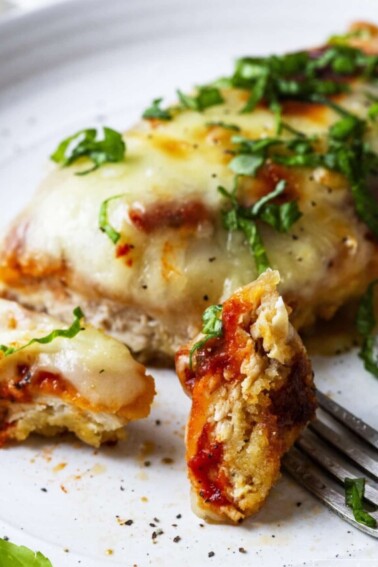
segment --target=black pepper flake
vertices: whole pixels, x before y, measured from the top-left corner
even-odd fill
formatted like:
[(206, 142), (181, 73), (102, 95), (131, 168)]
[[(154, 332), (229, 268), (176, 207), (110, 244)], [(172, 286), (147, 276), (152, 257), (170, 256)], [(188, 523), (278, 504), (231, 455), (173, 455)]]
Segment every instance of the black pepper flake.
[(9, 541), (9, 537), (7, 536), (3, 536), (3, 540), (5, 541)]
[(101, 374), (105, 372), (105, 369), (101, 369), (99, 372), (99, 374)]
[(206, 293), (203, 297), (204, 302), (205, 301), (208, 301), (209, 299), (209, 297)]
[(152, 536), (152, 540), (156, 540), (156, 538), (164, 533), (163, 530), (159, 529), (153, 532), (151, 538)]
[(145, 290), (148, 289), (148, 286), (145, 284), (144, 284), (140, 287), (143, 287), (141, 288)]
[(302, 505), (302, 501), (301, 503), (300, 501), (296, 503), (296, 506), (299, 507)]
[(125, 488), (122, 486), (120, 486), (120, 490), (123, 491), (125, 491)]
[(214, 172), (211, 176), (213, 177), (211, 178), (216, 178), (217, 176), (216, 172), (215, 174)]
[(158, 522), (160, 522), (159, 518), (155, 517), (153, 518), (154, 522), (160, 523)]
[(311, 201), (311, 203), (312, 207), (318, 206), (317, 205), (317, 203), (315, 201)]
[(207, 260), (210, 262), (214, 262), (216, 259), (216, 257), (211, 257)]
[(297, 240), (300, 238), (296, 235), (292, 235), (292, 239), (296, 241)]
[(173, 538), (173, 542), (176, 543), (180, 542), (181, 541), (181, 537), (180, 536), (176, 536)]
[(135, 522), (131, 519), (130, 519), (126, 521), (125, 520), (125, 525), (130, 526)]
[(41, 488), (41, 491), (47, 493), (48, 492), (46, 488)]
[(149, 522), (149, 526), (155, 528), (156, 526), (157, 525), (151, 522), (150, 524)]
[(277, 537), (273, 534), (270, 536), (273, 538)]
[(208, 554), (208, 557), (211, 558), (215, 556), (215, 553), (212, 551), (211, 550)]
[(183, 517), (181, 516), (183, 515), (180, 514), (176, 515), (177, 520), (178, 519), (181, 519)]
[(238, 551), (243, 554), (246, 554), (247, 552), (247, 550), (243, 547), (239, 547)]
[(151, 465), (151, 461), (147, 461), (149, 460), (146, 461), (143, 463), (145, 467), (150, 467)]
[(203, 523), (201, 523), (198, 525), (202, 528), (204, 528), (205, 527)]
[(161, 420), (157, 419), (156, 421), (155, 419), (155, 424), (156, 426), (160, 426), (161, 424)]

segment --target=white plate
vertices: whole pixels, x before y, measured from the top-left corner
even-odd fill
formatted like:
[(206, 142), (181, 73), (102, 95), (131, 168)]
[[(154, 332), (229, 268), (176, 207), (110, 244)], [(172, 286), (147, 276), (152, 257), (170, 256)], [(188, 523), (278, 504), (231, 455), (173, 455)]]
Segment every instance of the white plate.
[[(155, 96), (173, 97), (175, 87), (186, 88), (230, 71), (234, 57), (248, 53), (267, 53), (317, 44), (355, 19), (373, 19), (376, 14), (376, 1), (313, 1), (191, 0), (81, 1), (60, 4), (19, 17), (10, 17), (0, 25), (0, 224), (1, 228), (28, 199), (48, 166), (46, 158), (60, 139), (82, 127), (102, 122), (119, 129), (128, 127)], [(8, 536), (15, 542), (42, 550), (57, 567), (149, 566), (260, 565), (275, 567), (282, 565), (357, 565), (373, 562), (377, 543), (336, 518), (284, 475), (261, 513), (240, 527), (202, 525), (190, 510), (184, 460), (183, 433), (189, 405), (172, 372), (158, 371), (156, 375), (158, 394), (151, 417), (129, 427), (129, 441), (97, 452), (71, 440), (60, 443), (34, 439), (24, 445), (0, 451), (0, 536)], [(355, 353), (342, 358), (316, 360), (318, 384), (376, 427), (378, 423), (378, 383), (363, 371)], [(153, 533), (160, 529), (165, 532), (153, 539)], [(132, 518), (133, 525), (119, 525)], [(172, 540), (178, 535), (182, 539), (176, 543)], [(242, 546), (248, 554), (239, 553)]]

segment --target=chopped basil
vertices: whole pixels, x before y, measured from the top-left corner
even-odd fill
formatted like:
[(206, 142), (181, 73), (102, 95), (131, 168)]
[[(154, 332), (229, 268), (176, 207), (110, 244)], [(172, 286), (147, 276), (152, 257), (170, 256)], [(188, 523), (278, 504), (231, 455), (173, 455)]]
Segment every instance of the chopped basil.
[(124, 196), (124, 194), (120, 194), (111, 197), (102, 202), (99, 213), (99, 217), (98, 221), (100, 230), (106, 234), (113, 243), (113, 244), (117, 244), (121, 237), (121, 233), (115, 230), (110, 223), (108, 217), (108, 211), (109, 203)]
[(346, 505), (352, 509), (355, 520), (359, 523), (367, 526), (371, 528), (377, 528), (377, 520), (363, 509), (363, 500), (365, 489), (365, 478), (345, 478), (344, 484), (345, 488), (345, 499)]
[(240, 154), (231, 160), (229, 166), (235, 174), (240, 175), (255, 176), (257, 172), (264, 163), (265, 159), (263, 155)]
[(260, 216), (261, 220), (275, 228), (278, 232), (283, 233), (288, 232), (291, 227), (302, 215), (300, 210), (296, 201), (293, 201), (282, 204), (283, 205), (270, 204), (265, 207)]
[(41, 552), (35, 552), (24, 546), (19, 546), (0, 538), (0, 547), (1, 567), (52, 567), (51, 563)]
[(331, 45), (344, 44), (348, 43), (352, 39), (356, 39), (369, 40), (371, 37), (371, 31), (366, 28), (359, 28), (361, 29), (354, 30), (345, 34), (340, 34), (331, 36), (327, 42)]
[(193, 110), (198, 111), (202, 111), (209, 107), (217, 105), (223, 103), (224, 101), (219, 89), (217, 87), (209, 86), (199, 87), (196, 96), (188, 96), (178, 89), (177, 93), (182, 107)]
[(220, 121), (211, 121), (206, 124), (208, 126), (216, 126), (221, 127), (225, 129), (231, 130), (237, 132), (241, 131), (240, 130), (240, 127), (234, 124), (224, 123), (226, 122)]
[(80, 331), (84, 330), (81, 325), (81, 320), (83, 319), (84, 315), (80, 307), (76, 307), (73, 312), (75, 318), (73, 322), (69, 328), (64, 330), (58, 329), (54, 330), (46, 336), (39, 338), (34, 338), (24, 345), (22, 347), (16, 348), (9, 346), (4, 345), (0, 345), (0, 352), (2, 352), (5, 357), (12, 355), (20, 351), (25, 349), (34, 343), (43, 344), (51, 343), (55, 339), (59, 337), (62, 338), (67, 338), (71, 339), (75, 337)]
[(154, 118), (155, 119), (166, 120), (171, 120), (172, 116), (169, 110), (162, 109), (160, 106), (163, 99), (162, 98), (154, 99), (150, 107), (145, 110), (142, 117), (146, 119), (150, 119)]
[[(326, 140), (326, 149), (322, 152), (318, 151), (318, 141), (316, 137), (308, 137), (283, 123), (281, 128), (293, 134), (294, 138), (288, 139), (270, 137), (254, 140), (250, 140), (241, 136), (234, 136), (231, 141), (237, 146), (235, 151), (236, 155), (230, 162), (229, 167), (238, 175), (246, 175), (255, 176), (268, 159), (276, 163), (291, 167), (307, 167), (314, 168), (320, 166), (342, 173), (349, 181), (357, 213), (374, 235), (378, 237), (378, 203), (370, 191), (367, 181), (368, 175), (378, 173), (378, 155), (373, 152), (364, 140), (367, 122), (352, 114), (332, 101), (316, 96), (312, 101), (321, 102), (328, 105), (342, 117), (329, 128)], [(285, 214), (290, 220), (291, 215), (296, 216), (295, 206), (287, 207)], [(277, 216), (277, 212), (273, 212), (273, 216)]]
[(62, 141), (51, 156), (51, 159), (64, 167), (70, 165), (80, 158), (86, 157), (93, 162), (93, 167), (82, 172), (75, 173), (78, 175), (85, 175), (97, 169), (102, 165), (106, 163), (121, 162), (124, 158), (126, 146), (121, 134), (107, 126), (99, 129), (88, 129), (82, 130)]
[(240, 218), (238, 221), (238, 227), (244, 234), (247, 242), (250, 248), (251, 253), (254, 259), (258, 274), (263, 273), (266, 269), (270, 267), (269, 261), (261, 235), (256, 223), (252, 221), (248, 220), (244, 218)]
[(371, 120), (375, 120), (378, 116), (378, 101), (374, 102), (373, 103), (369, 108), (368, 111), (368, 116)]
[(356, 320), (356, 327), (362, 341), (361, 348), (359, 354), (360, 358), (364, 361), (364, 366), (366, 370), (378, 378), (378, 361), (374, 355), (375, 339), (374, 332), (376, 324), (374, 305), (374, 287), (378, 284), (378, 280), (374, 280), (369, 285), (365, 293), (362, 297), (359, 304)]
[(189, 365), (192, 369), (192, 359), (194, 352), (201, 348), (211, 339), (221, 337), (223, 333), (223, 328), (221, 316), (222, 312), (222, 305), (210, 305), (204, 312), (202, 318), (203, 326), (201, 331), (205, 336), (204, 338), (194, 344), (190, 351), (189, 356)]
[[(308, 52), (301, 52), (280, 56), (274, 56), (259, 58), (248, 57), (237, 60), (234, 73), (231, 79), (232, 85), (237, 88), (250, 89), (250, 96), (246, 104), (242, 109), (243, 113), (253, 111), (259, 103), (265, 100), (276, 116), (278, 133), (280, 129), (279, 125), (281, 108), (279, 102), (284, 99), (290, 99), (309, 100), (314, 93), (328, 96), (344, 92), (349, 88), (343, 82), (323, 79), (321, 75), (325, 67), (329, 65), (333, 71), (337, 68), (339, 73), (344, 74), (347, 69), (340, 64), (341, 56), (343, 56), (343, 60), (354, 60), (351, 52), (338, 54), (339, 47), (329, 47), (326, 52), (333, 51), (326, 59), (323, 55), (314, 59)], [(348, 69), (353, 68), (350, 64)]]
[(263, 221), (271, 226), (279, 232), (287, 232), (296, 221), (300, 218), (301, 214), (295, 201), (289, 202), (280, 205), (270, 202), (284, 192), (286, 185), (285, 180), (280, 180), (277, 184), (273, 191), (259, 199), (254, 205), (247, 207), (240, 205), (237, 199), (238, 177), (235, 177), (234, 187), (231, 193), (222, 187), (218, 187), (218, 191), (229, 201), (230, 206), (222, 211), (224, 229), (225, 228), (229, 231), (241, 231), (245, 237), (255, 262), (258, 274), (262, 273), (270, 266), (267, 254), (256, 221), (259, 220)]

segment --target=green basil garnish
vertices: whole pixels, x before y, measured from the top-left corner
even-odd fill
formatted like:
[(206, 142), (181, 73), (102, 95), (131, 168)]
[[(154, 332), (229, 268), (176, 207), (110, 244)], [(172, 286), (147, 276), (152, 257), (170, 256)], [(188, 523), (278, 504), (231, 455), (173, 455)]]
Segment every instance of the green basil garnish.
[(377, 528), (377, 520), (363, 509), (363, 500), (365, 489), (365, 478), (345, 478), (344, 484), (345, 488), (345, 501), (348, 507), (352, 509), (355, 520), (359, 523), (367, 526), (371, 528)]
[(162, 109), (160, 106), (163, 99), (162, 98), (154, 99), (150, 107), (145, 110), (142, 117), (146, 119), (158, 119), (167, 121), (172, 119), (172, 116), (169, 110)]
[(222, 312), (222, 305), (210, 305), (204, 312), (202, 318), (203, 325), (202, 332), (205, 336), (205, 337), (196, 343), (194, 345), (191, 349), (189, 355), (189, 365), (192, 369), (192, 359), (194, 352), (203, 347), (210, 339), (217, 338), (221, 337), (223, 333), (223, 328), (221, 316)]
[(0, 538), (0, 558), (1, 567), (53, 567), (50, 561), (40, 552), (35, 552), (24, 546), (19, 546)]
[(0, 350), (4, 355), (6, 357), (14, 354), (20, 351), (25, 349), (31, 345), (35, 343), (42, 344), (46, 344), (50, 343), (55, 339), (59, 337), (71, 339), (75, 337), (80, 331), (84, 330), (81, 325), (81, 320), (83, 319), (84, 315), (80, 307), (76, 307), (73, 312), (75, 318), (73, 322), (69, 328), (64, 330), (58, 329), (54, 330), (46, 336), (39, 338), (34, 338), (26, 344), (21, 347), (16, 348), (9, 346), (4, 345), (0, 345)]
[(126, 146), (121, 134), (107, 126), (99, 129), (88, 129), (82, 130), (62, 141), (51, 156), (51, 159), (64, 167), (69, 166), (79, 159), (85, 157), (92, 161), (93, 167), (84, 171), (76, 173), (76, 175), (85, 175), (97, 169), (102, 165), (106, 163), (113, 163), (123, 161), (125, 154)]
[(364, 366), (366, 370), (378, 378), (378, 359), (374, 356), (375, 344), (375, 337), (374, 332), (376, 324), (374, 305), (374, 287), (378, 284), (378, 280), (374, 280), (369, 285), (363, 296), (361, 297), (357, 313), (356, 322), (357, 331), (361, 338), (361, 348), (359, 354), (360, 358), (364, 361)]

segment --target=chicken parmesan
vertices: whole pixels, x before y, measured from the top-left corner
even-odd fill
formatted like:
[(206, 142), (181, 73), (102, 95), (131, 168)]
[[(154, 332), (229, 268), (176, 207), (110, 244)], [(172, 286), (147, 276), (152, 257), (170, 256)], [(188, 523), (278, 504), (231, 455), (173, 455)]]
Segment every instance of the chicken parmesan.
[(185, 390), (193, 399), (186, 435), (188, 472), (192, 488), (194, 511), (209, 520), (238, 522), (259, 510), (279, 475), (281, 457), (289, 449), (309, 420), (313, 419), (316, 406), (311, 365), (301, 340), (289, 321), (288, 310), (277, 290), (279, 272), (268, 270), (254, 282), (238, 290), (209, 316), (209, 311), (204, 316), (204, 332), (178, 351), (176, 358), (176, 369)]
[(374, 192), (374, 175), (378, 168), (378, 84), (378, 30), (373, 26), (359, 23), (347, 35), (335, 37), (323, 47), (281, 56), (240, 58), (232, 75), (198, 88), (191, 96), (178, 91), (178, 104), (166, 108), (159, 98), (144, 112), (142, 122), (122, 135), (110, 128), (83, 130), (64, 140), (51, 156), (56, 165), (31, 202), (6, 231), (0, 253), (0, 294), (37, 310), (43, 310), (68, 322), (75, 305), (81, 305), (92, 325), (103, 328), (145, 357), (172, 356), (177, 348), (200, 330), (202, 312), (207, 306), (220, 303), (269, 267), (279, 270), (281, 276), (280, 291), (292, 311), (292, 324), (299, 330), (311, 326), (317, 318), (331, 319), (340, 307), (359, 298), (371, 280), (378, 275), (378, 210)]
[(128, 422), (148, 415), (154, 394), (154, 383), (152, 377), (148, 376), (143, 366), (133, 360), (126, 346), (85, 323), (80, 308), (75, 309), (74, 321), (68, 329), (61, 329), (62, 323), (50, 316), (29, 311), (10, 301), (0, 299), (0, 447), (9, 441), (23, 441), (33, 432), (50, 436), (66, 431), (72, 432), (81, 440), (96, 447), (103, 442), (119, 440), (124, 437), (124, 427)]

